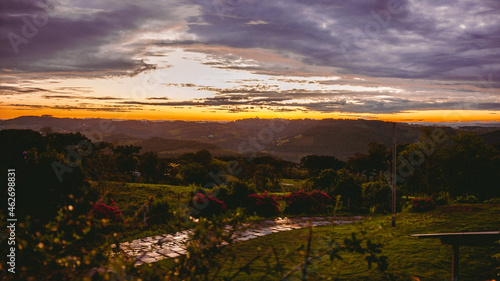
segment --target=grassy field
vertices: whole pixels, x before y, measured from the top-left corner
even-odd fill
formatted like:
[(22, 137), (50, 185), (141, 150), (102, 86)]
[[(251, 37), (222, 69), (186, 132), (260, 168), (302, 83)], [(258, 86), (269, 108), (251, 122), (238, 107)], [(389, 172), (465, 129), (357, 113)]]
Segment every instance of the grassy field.
[(114, 200), (117, 206), (122, 212), (126, 219), (134, 215), (135, 212), (147, 201), (149, 197), (156, 198), (168, 198), (172, 205), (176, 207), (179, 203), (188, 202), (188, 196), (194, 187), (188, 186), (177, 186), (157, 184), (136, 183), (114, 182), (99, 182), (98, 184)]
[[(177, 186), (157, 184), (136, 183), (114, 182), (101, 182), (95, 183), (113, 199), (116, 205), (122, 212), (124, 219), (128, 221), (133, 217), (136, 212), (140, 210), (143, 204), (147, 202), (150, 197), (154, 199), (167, 198), (172, 209), (178, 209), (180, 205), (187, 206), (189, 199), (189, 194), (196, 187), (190, 186)], [(174, 232), (174, 230), (171, 225), (149, 225), (145, 228), (140, 225), (131, 230), (123, 234), (122, 241), (129, 241), (134, 239)]]
[[(174, 207), (189, 201), (189, 193), (196, 188), (193, 186), (178, 186), (159, 184), (133, 183), (119, 182), (113, 182), (107, 181), (105, 182), (96, 182), (95, 184), (100, 186), (100, 188), (109, 193), (109, 195), (115, 202), (117, 206), (122, 212), (126, 219), (131, 217), (140, 207), (143, 204), (147, 201), (149, 197), (156, 198), (162, 198), (166, 197), (170, 201), (172, 206)], [(279, 195), (285, 195), (293, 191), (297, 191), (301, 189), (303, 180), (287, 179), (282, 179), (282, 183), (285, 183), (283, 191), (269, 193)]]
[(282, 179), (280, 180), (282, 189), (287, 192), (298, 191), (302, 189), (303, 189), (303, 184), (305, 181), (306, 180), (290, 179)]
[[(457, 204), (438, 207), (435, 211), (424, 213), (398, 213), (396, 228), (390, 227), (391, 220), (390, 216), (378, 216), (367, 218), (359, 224), (317, 227), (313, 229), (312, 252), (322, 249), (331, 237), (341, 241), (352, 233), (366, 230), (369, 236), (384, 243), (383, 254), (388, 256), (389, 270), (399, 280), (449, 280), (451, 275), (451, 246), (441, 245), (440, 240), (428, 239), (418, 239), (409, 235), (419, 233), (451, 232), (474, 231), (489, 231), (500, 230), (500, 204)], [(292, 231), (277, 233), (238, 243), (224, 249), (229, 257), (233, 253), (237, 255), (232, 267), (229, 262), (222, 276), (229, 276), (250, 260), (274, 246), (285, 273), (303, 260), (302, 256), (293, 250), (306, 243), (309, 229), (301, 229)], [(383, 280), (381, 273), (374, 267), (369, 271), (367, 264), (359, 254), (342, 253), (343, 261), (330, 262), (327, 257), (313, 263), (310, 267), (310, 274), (308, 280)], [(490, 280), (496, 278), (495, 269), (498, 265), (491, 255), (500, 252), (500, 245), (489, 247), (461, 247), (460, 268), (461, 280)], [(261, 259), (252, 264), (250, 276), (241, 272), (236, 280), (279, 280), (279, 274), (265, 274), (267, 267), (276, 265), (276, 258), (270, 256), (269, 260)], [(164, 259), (158, 265), (168, 266), (173, 261)]]
[[(426, 213), (398, 213), (397, 228), (390, 227), (390, 216), (383, 215), (365, 218), (361, 223), (339, 226), (317, 227), (313, 231), (313, 252), (323, 249), (328, 241), (333, 238), (340, 242), (354, 232), (366, 231), (370, 237), (384, 243), (383, 254), (388, 256), (389, 271), (401, 280), (418, 280), (410, 277), (415, 277), (421, 280), (449, 280), (451, 263), (451, 246), (441, 245), (440, 240), (413, 238), (410, 234), (425, 233), (500, 230), (500, 204), (457, 204), (441, 206), (434, 210)], [(274, 247), (283, 266), (283, 272), (286, 272), (302, 261), (303, 257), (295, 250), (307, 241), (309, 229), (301, 229), (292, 231), (277, 233), (238, 243), (224, 249), (228, 257), (235, 253), (236, 259), (233, 264), (226, 267), (222, 276), (229, 276), (250, 260), (259, 255)], [(133, 215), (149, 197), (157, 198), (168, 197), (174, 207), (187, 202), (189, 193), (194, 187), (135, 183), (101, 182), (101, 188), (107, 191), (127, 218)], [(327, 257), (313, 263), (310, 268), (309, 280), (381, 280), (383, 277), (375, 267), (369, 270), (361, 255), (342, 253), (343, 261), (330, 262)], [(500, 245), (489, 247), (461, 247), (461, 280), (490, 280), (496, 278), (495, 267), (499, 266), (491, 256), (500, 252)], [(250, 265), (253, 270), (249, 275), (241, 272), (236, 280), (279, 280), (279, 274), (269, 275), (264, 274), (269, 265), (274, 266), (276, 262), (274, 257), (267, 262), (261, 259)], [(168, 227), (154, 226), (131, 231), (123, 236), (125, 240), (167, 233), (171, 231)], [(157, 265), (167, 266), (173, 262), (167, 259)]]

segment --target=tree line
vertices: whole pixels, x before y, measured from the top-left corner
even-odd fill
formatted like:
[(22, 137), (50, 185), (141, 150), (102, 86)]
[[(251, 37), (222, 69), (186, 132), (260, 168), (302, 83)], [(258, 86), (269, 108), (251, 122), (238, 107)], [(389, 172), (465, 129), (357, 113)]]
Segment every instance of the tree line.
[[(381, 209), (387, 209), (387, 198), (390, 194), (390, 183), (391, 151), (382, 143), (368, 143), (368, 153), (358, 152), (344, 162), (332, 156), (318, 155), (306, 155), (297, 163), (269, 156), (258, 156), (250, 160), (240, 155), (214, 157), (208, 150), (201, 150), (195, 153), (185, 153), (177, 157), (161, 158), (154, 152), (141, 152), (141, 147), (132, 145), (117, 145), (105, 142), (93, 143), (92, 151), (71, 168), (71, 172), (65, 173), (63, 181), (58, 181), (52, 164), (68, 162), (68, 152), (83, 141), (92, 142), (80, 133), (54, 133), (50, 131), (42, 133), (31, 130), (1, 130), (0, 134), (2, 162), (2, 168), (6, 169), (14, 167), (18, 170), (19, 184), (23, 186), (19, 201), (27, 205), (26, 210), (42, 205), (47, 206), (47, 212), (56, 210), (69, 194), (76, 195), (85, 193), (85, 180), (100, 181), (121, 181), (185, 185), (192, 184), (202, 186), (214, 181), (214, 175), (221, 176), (225, 183), (236, 180), (250, 184), (259, 191), (281, 191), (283, 186), (281, 182), (283, 178), (302, 180), (304, 190), (322, 190), (332, 197), (341, 195), (343, 206), (362, 206), (361, 197), (367, 197), (370, 204), (381, 205)], [(483, 200), (500, 196), (498, 185), (500, 178), (499, 146), (485, 144), (481, 138), (471, 132), (459, 132), (455, 134), (448, 133), (443, 142), (433, 144), (432, 152), (425, 155), (416, 153), (421, 147), (418, 142), (398, 145), (398, 166), (407, 173), (398, 180), (398, 192), (399, 196), (419, 195), (432, 196), (445, 193), (452, 197), (471, 195)], [(235, 175), (221, 173), (229, 163), (236, 163), (240, 172)], [(431, 130), (425, 128), (421, 141), (430, 138)], [(414, 165), (405, 168), (406, 159), (412, 159)]]

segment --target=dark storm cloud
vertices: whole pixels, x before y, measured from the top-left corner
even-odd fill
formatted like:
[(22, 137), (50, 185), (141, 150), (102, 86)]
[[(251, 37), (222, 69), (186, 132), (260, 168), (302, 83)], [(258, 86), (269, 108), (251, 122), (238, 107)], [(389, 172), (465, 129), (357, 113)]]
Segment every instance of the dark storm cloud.
[(91, 88), (87, 87), (57, 87), (56, 90), (59, 91), (65, 91), (87, 93), (91, 93), (93, 92)]
[(67, 99), (76, 100), (80, 99), (91, 100), (99, 100), (103, 101), (110, 100), (123, 100), (123, 98), (109, 97), (110, 96), (102, 97), (88, 96), (68, 95), (44, 95), (43, 97), (46, 99)]
[(500, 3), (494, 0), (480, 1), (454, 1), (450, 0), (432, 1), (375, 0), (333, 1), (298, 0), (280, 1), (243, 0), (237, 1), (224, 1), (220, 0), (204, 1), (193, 1), (201, 6), (203, 13), (201, 17), (191, 19), (190, 32), (196, 34), (201, 42), (206, 44), (221, 45), (239, 48), (264, 48), (300, 56), (303, 63), (339, 67), (346, 73), (354, 73), (362, 75), (385, 77), (476, 80), (478, 76), (486, 76), (492, 74), (494, 82), (500, 80)]
[[(178, 3), (174, 1), (147, 1), (143, 2), (125, 1), (86, 2), (85, 8), (64, 6), (71, 1), (45, 0), (41, 1), (29, 0), (24, 1), (8, 0), (0, 3), (0, 46), (1, 68), (22, 72), (107, 72), (111, 75), (125, 72), (132, 75), (155, 67), (139, 59), (141, 44), (124, 45), (119, 39), (132, 32), (153, 30), (150, 22), (163, 23), (156, 26), (166, 27), (181, 15), (176, 14), (173, 8), (185, 4), (197, 5), (200, 9), (200, 15), (188, 17), (188, 33), (196, 35), (196, 39), (160, 40), (155, 44), (176, 45), (202, 44), (238, 48), (261, 48), (299, 59), (306, 64), (336, 67), (340, 72), (377, 77), (390, 77), (453, 80), (466, 79), (478, 84), (477, 77), (492, 75), (495, 88), (500, 85), (500, 3), (495, 0), (476, 1), (432, 0), (417, 1), (391, 0), (298, 0), (276, 1), (252, 0), (194, 0)], [(258, 66), (247, 66), (227, 65), (227, 68), (266, 72)], [(119, 47), (104, 55), (102, 47), (114, 45)], [(9, 35), (15, 34), (25, 39), (27, 43), (21, 42)], [(12, 40), (18, 44), (13, 48)], [(149, 43), (143, 42), (142, 48)]]
[(170, 100), (170, 98), (166, 97), (149, 97), (151, 98), (147, 98), (147, 100)]
[[(15, 86), (0, 86), (0, 94), (3, 95), (28, 94), (44, 94), (42, 98), (51, 99), (78, 99), (101, 100), (122, 100), (122, 98), (113, 97), (107, 96), (108, 97), (86, 96), (85, 94), (93, 92), (86, 87), (58, 87), (54, 90), (50, 90), (42, 88), (37, 87)], [(48, 95), (45, 93), (51, 93)], [(83, 94), (81, 95), (75, 95), (77, 94)]]
[[(260, 87), (242, 82), (235, 88), (217, 88), (208, 85), (165, 81), (164, 85), (213, 92), (215, 96), (185, 101), (173, 101), (166, 97), (151, 97), (143, 101), (128, 101), (112, 97), (99, 97), (86, 88), (62, 87), (51, 90), (35, 87), (0, 86), (0, 95), (40, 93), (47, 99), (77, 99), (116, 102), (117, 106), (110, 108), (78, 104), (75, 109), (98, 110), (125, 110), (145, 106), (199, 107), (210, 106), (233, 111), (267, 108), (274, 110), (303, 110), (383, 113), (430, 109), (461, 109), (500, 110), (496, 100), (500, 86), (500, 3), (496, 0), (473, 1), (437, 0), (406, 1), (402, 0), (203, 0), (169, 1), (93, 0), (73, 2), (69, 0), (6, 0), (0, 2), (0, 74), (47, 74), (59, 77), (70, 76), (105, 77), (115, 75), (133, 75), (156, 68), (146, 60), (151, 56), (165, 56), (164, 47), (180, 48), (187, 52), (202, 52), (208, 55), (200, 62), (211, 67), (252, 72), (258, 74), (288, 76), (275, 82), (279, 85), (315, 83), (328, 89), (336, 85), (364, 86), (366, 91), (344, 90), (307, 90), (307, 85), (288, 90), (274, 85), (274, 81), (263, 79)], [(300, 81), (292, 77), (314, 73), (325, 74), (324, 68), (315, 72), (314, 66), (326, 66), (331, 75), (342, 76), (337, 80)], [(142, 39), (143, 32), (158, 32), (171, 28), (182, 35), (171, 37)], [(375, 87), (382, 87), (386, 80), (397, 81), (387, 86), (399, 91), (382, 92)], [(485, 97), (477, 102), (467, 100), (463, 93)], [(236, 52), (232, 55), (230, 50), (247, 51), (256, 57), (248, 58)], [(189, 10), (189, 16), (178, 12), (176, 8)], [(262, 54), (268, 55), (277, 61), (267, 61)], [(364, 76), (367, 81), (351, 80)], [(401, 79), (381, 79), (372, 77), (405, 78)], [(420, 79), (418, 82), (403, 79)]]
[(205, 107), (207, 106), (219, 108), (219, 110), (225, 110), (228, 108), (243, 110), (247, 110), (251, 107), (283, 111), (304, 110), (327, 112), (337, 111), (359, 113), (389, 113), (413, 110), (452, 109), (461, 110), (465, 109), (472, 110), (499, 110), (500, 106), (496, 103), (487, 103), (468, 101), (441, 101), (433, 100), (424, 102), (398, 98), (386, 98), (381, 100), (366, 98), (355, 98), (348, 101), (341, 98), (334, 100), (325, 100), (290, 102), (290, 96), (283, 96), (261, 97), (238, 95), (230, 95), (228, 96), (219, 96), (193, 100), (189, 101), (167, 102), (154, 102), (124, 101), (118, 103), (125, 105), (148, 106), (185, 107), (189, 106), (200, 107)]
[(73, 106), (65, 105), (58, 105), (50, 106), (46, 105), (28, 104), (8, 104), (8, 106), (13, 107), (17, 110), (23, 110), (44, 109), (70, 110), (83, 110), (92, 111), (115, 112), (128, 112), (138, 110), (142, 110), (142, 108), (129, 106), (111, 105), (101, 106), (86, 104), (83, 103), (78, 105)]
[(84, 3), (90, 6), (101, 6), (93, 9), (87, 8), (67, 7), (59, 1), (39, 1), (31, 0), (23, 1), (7, 0), (0, 3), (0, 67), (15, 72), (58, 72), (58, 75), (100, 72), (107, 72), (111, 75), (116, 74), (125, 74), (132, 75), (155, 67), (141, 60), (133, 59), (136, 50), (126, 47), (116, 50), (103, 50), (102, 48), (116, 43), (125, 35), (140, 28), (147, 19), (161, 16), (168, 17), (168, 12), (160, 13), (154, 4), (143, 6), (138, 3), (130, 2), (118, 2), (110, 1), (101, 5), (96, 4), (91, 1)]
[(3, 95), (22, 94), (40, 93), (45, 92), (52, 92), (51, 90), (35, 87), (27, 87), (9, 86), (0, 86), (0, 93)]

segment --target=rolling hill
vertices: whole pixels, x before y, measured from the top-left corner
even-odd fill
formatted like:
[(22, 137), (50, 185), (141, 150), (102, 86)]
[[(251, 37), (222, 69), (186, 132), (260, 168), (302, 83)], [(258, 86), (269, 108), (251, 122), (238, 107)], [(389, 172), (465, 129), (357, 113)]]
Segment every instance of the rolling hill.
[[(159, 121), (133, 120), (84, 119), (58, 118), (47, 116), (24, 116), (12, 119), (0, 121), (0, 129), (30, 129), (38, 131), (45, 127), (50, 127), (53, 132), (81, 132), (94, 141), (105, 141), (123, 145), (130, 144), (142, 146), (142, 152), (149, 151), (158, 152), (161, 157), (165, 157), (206, 149), (217, 155), (227, 155), (251, 151), (272, 155), (288, 160), (298, 162), (302, 156), (311, 154), (335, 156), (343, 161), (357, 152), (367, 152), (369, 142), (379, 142), (390, 146), (392, 139), (392, 123), (388, 122), (368, 120), (348, 120), (332, 119), (314, 120), (310, 119), (292, 120), (247, 119), (228, 122)], [(408, 143), (418, 141), (423, 126), (398, 123), (397, 128), (398, 143)], [(486, 142), (492, 144), (497, 143), (500, 126), (494, 127), (490, 125), (486, 128), (478, 126), (460, 128), (466, 131), (474, 131), (483, 136)], [(445, 129), (452, 131), (456, 130), (449, 127)]]

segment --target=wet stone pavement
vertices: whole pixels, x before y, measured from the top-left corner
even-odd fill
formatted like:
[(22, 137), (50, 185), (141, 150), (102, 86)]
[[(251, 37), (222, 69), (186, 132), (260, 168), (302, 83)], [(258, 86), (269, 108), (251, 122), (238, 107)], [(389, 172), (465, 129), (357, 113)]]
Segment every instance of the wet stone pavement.
[[(135, 265), (139, 265), (145, 263), (152, 263), (167, 258), (173, 258), (178, 256), (187, 254), (185, 246), (189, 239), (190, 230), (185, 231), (143, 238), (134, 240), (130, 242), (125, 242), (120, 244), (120, 248), (129, 256), (136, 259)], [(309, 217), (287, 218), (278, 218), (274, 220), (267, 220), (250, 224), (244, 225), (244, 230), (236, 231), (233, 238), (233, 242), (235, 243), (274, 233), (303, 228), (310, 226), (337, 225), (350, 223), (361, 220), (362, 216), (353, 216), (349, 217)]]

